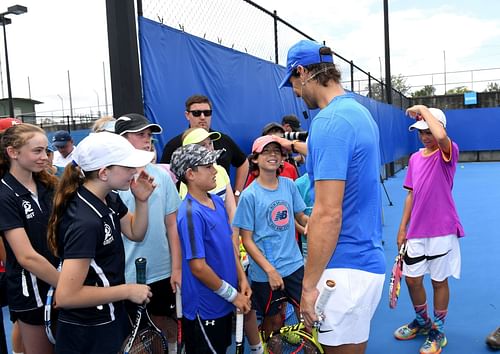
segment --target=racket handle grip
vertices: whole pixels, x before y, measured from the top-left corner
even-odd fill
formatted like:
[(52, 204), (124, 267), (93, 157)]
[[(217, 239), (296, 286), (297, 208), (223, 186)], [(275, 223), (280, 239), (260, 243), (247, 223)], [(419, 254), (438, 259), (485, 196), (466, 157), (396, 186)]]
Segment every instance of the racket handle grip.
[(142, 257), (135, 259), (136, 273), (136, 283), (139, 284), (146, 284), (146, 268), (147, 262), (146, 258)]
[(243, 332), (244, 318), (244, 314), (241, 312), (237, 310), (236, 315), (236, 330), (235, 334), (236, 338), (235, 337), (236, 343), (242, 343), (243, 341)]
[(178, 319), (182, 318), (183, 317), (182, 306), (182, 300), (181, 289), (177, 284), (176, 286), (176, 291), (175, 295), (176, 305), (176, 315)]
[(321, 288), (320, 293), (316, 302), (315, 306), (315, 310), (317, 315), (321, 315), (323, 314), (326, 307), (328, 301), (336, 286), (336, 284), (334, 280), (327, 279)]

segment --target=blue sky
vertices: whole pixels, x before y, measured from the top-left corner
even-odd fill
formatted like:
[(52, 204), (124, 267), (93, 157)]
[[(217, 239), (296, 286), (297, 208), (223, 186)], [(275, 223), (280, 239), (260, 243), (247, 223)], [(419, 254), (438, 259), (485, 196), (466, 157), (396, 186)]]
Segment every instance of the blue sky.
[[(106, 69), (108, 102), (111, 102), (107, 45), (105, 0), (44, 0), (19, 0), (19, 3), (28, 7), (28, 13), (18, 16), (11, 16), (13, 23), (7, 27), (13, 97), (29, 97), (28, 82), (29, 77), (32, 98), (46, 103), (37, 107), (37, 111), (60, 115), (63, 106), (68, 115), (69, 101), (67, 71), (70, 70), (73, 107), (97, 112), (97, 100), (103, 112), (104, 96), (103, 61)], [(392, 0), (389, 4), (390, 17), (391, 67), (392, 74), (411, 75), (429, 73), (437, 73), (433, 76), (408, 78), (408, 83), (416, 89), (421, 85), (434, 83), (438, 93), (443, 90), (444, 67), (446, 63), (448, 89), (453, 87), (452, 83), (459, 82), (471, 88), (471, 80), (476, 81), (474, 89), (481, 91), (487, 83), (476, 82), (480, 80), (500, 80), (500, 70), (471, 72), (471, 69), (500, 68), (500, 2), (495, 0), (457, 1), (424, 0), (420, 1)], [(324, 40), (332, 49), (375, 76), (380, 76), (380, 66), (384, 71), (383, 0), (310, 0), (306, 2), (295, 0), (254, 0), (260, 5), (270, 10), (276, 10), (279, 16), (318, 40)], [(168, 0), (171, 4), (177, 2), (196, 8), (203, 6), (223, 6), (230, 0)], [(192, 30), (207, 34), (207, 39), (216, 40), (218, 31), (226, 27), (219, 19), (215, 25), (208, 24)], [(7, 95), (3, 48), (0, 43), (5, 97)], [(1, 1), (0, 12), (17, 2)], [(288, 47), (297, 39), (282, 37), (281, 41)], [(450, 71), (468, 70), (460, 74), (450, 74)], [(273, 44), (261, 40), (262, 46), (267, 47)], [(239, 41), (244, 40), (245, 34), (239, 34)], [(228, 37), (234, 28), (225, 32)], [(179, 5), (171, 5), (175, 10)]]

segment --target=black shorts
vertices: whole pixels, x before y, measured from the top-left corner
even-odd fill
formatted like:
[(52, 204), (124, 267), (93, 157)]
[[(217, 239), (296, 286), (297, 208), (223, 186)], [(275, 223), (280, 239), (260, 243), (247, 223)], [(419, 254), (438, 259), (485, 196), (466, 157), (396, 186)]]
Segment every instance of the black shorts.
[(86, 326), (67, 323), (59, 321), (57, 325), (56, 343), (55, 350), (55, 354), (114, 354), (118, 353), (125, 339), (131, 333), (131, 327), (124, 311), (119, 311), (115, 320), (106, 324), (94, 326)]
[(252, 291), (252, 306), (260, 316), (272, 316), (280, 313), (281, 305), (284, 302), (278, 299), (285, 299), (295, 305), (299, 305), (302, 291), (302, 282), (304, 275), (304, 266), (302, 266), (291, 274), (283, 278), (284, 284), (284, 290), (280, 290), (272, 291), (269, 282), (260, 282), (252, 281), (251, 285)]
[(10, 310), (10, 319), (12, 323), (16, 322), (18, 319), (24, 323), (32, 325), (44, 325), (45, 321), (44, 320), (44, 307), (40, 307), (32, 310), (22, 311), (18, 311)]
[(232, 323), (233, 314), (231, 313), (223, 317), (215, 319), (199, 319), (189, 320), (185, 318), (182, 319), (182, 333), (186, 346), (186, 354), (211, 354), (213, 353), (209, 346), (208, 340), (215, 351), (219, 354), (225, 354), (232, 341)]
[(150, 299), (150, 301), (147, 306), (147, 308), (150, 314), (156, 316), (166, 316), (173, 317), (175, 310), (175, 295), (170, 284), (170, 276), (169, 278), (163, 279), (153, 283), (149, 284), (153, 295)]

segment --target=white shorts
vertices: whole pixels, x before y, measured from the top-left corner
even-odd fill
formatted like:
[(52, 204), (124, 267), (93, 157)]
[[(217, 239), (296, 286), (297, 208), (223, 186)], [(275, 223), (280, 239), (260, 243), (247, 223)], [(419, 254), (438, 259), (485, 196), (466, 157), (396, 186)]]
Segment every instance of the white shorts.
[(410, 277), (420, 277), (428, 273), (430, 274), (432, 280), (438, 281), (442, 281), (451, 276), (457, 279), (460, 279), (461, 261), (460, 248), (457, 236), (453, 234), (439, 237), (412, 239), (407, 240), (407, 252), (403, 264), (403, 275)]
[(325, 312), (325, 318), (318, 332), (318, 339), (321, 344), (329, 346), (337, 346), (345, 344), (359, 344), (367, 341), (369, 336), (371, 320), (380, 300), (385, 278), (385, 274), (377, 274), (354, 269), (348, 269), (337, 268), (333, 269), (326, 269), (323, 273), (319, 282), (318, 290), (327, 279), (333, 279), (336, 283), (336, 287), (328, 301)]

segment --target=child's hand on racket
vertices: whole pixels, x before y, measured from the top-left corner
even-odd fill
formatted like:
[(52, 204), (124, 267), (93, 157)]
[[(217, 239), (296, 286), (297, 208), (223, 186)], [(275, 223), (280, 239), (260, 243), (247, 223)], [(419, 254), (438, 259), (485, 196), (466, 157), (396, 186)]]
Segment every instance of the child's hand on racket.
[(319, 292), (315, 286), (309, 290), (303, 287), (300, 305), (301, 320), (303, 320), (307, 330), (311, 330), (314, 323), (319, 320), (315, 310), (315, 304), (319, 295)]
[(154, 183), (154, 178), (150, 176), (143, 170), (142, 170), (137, 177), (132, 180), (130, 185), (131, 191), (137, 200), (144, 202), (146, 202), (156, 186)]
[(243, 279), (239, 280), (238, 289), (239, 287), (239, 292), (243, 294), (245, 296), (249, 298), (251, 297), (252, 293), (251, 286), (250, 286), (246, 277), (243, 277)]
[(404, 244), (406, 240), (406, 229), (401, 229), (398, 231), (397, 238), (397, 246), (398, 250), (400, 249), (402, 244)]
[(270, 286), (273, 291), (278, 290), (284, 290), (284, 282), (282, 278), (278, 272), (274, 268), (269, 272), (267, 273), (269, 281)]
[(241, 312), (246, 315), (251, 309), (251, 303), (250, 298), (246, 296), (239, 292), (238, 293), (236, 297), (232, 302), (235, 307)]
[(152, 293), (149, 286), (141, 284), (126, 284), (128, 292), (128, 294), (127, 299), (137, 304), (145, 304), (149, 303), (150, 300), (149, 300), (152, 295)]

